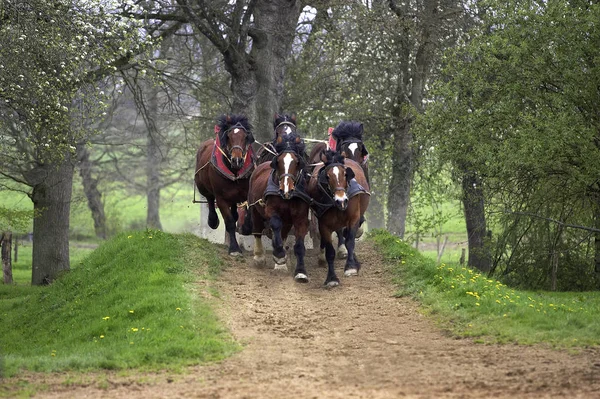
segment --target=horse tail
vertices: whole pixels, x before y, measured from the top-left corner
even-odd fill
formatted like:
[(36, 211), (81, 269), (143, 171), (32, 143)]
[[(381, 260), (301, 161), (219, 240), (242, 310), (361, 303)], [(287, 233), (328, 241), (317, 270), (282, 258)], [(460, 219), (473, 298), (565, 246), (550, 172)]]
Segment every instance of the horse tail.
[(251, 210), (247, 209), (244, 216), (245, 216), (243, 222), (241, 229), (241, 234), (245, 236), (247, 236), (252, 235), (253, 227), (251, 214)]

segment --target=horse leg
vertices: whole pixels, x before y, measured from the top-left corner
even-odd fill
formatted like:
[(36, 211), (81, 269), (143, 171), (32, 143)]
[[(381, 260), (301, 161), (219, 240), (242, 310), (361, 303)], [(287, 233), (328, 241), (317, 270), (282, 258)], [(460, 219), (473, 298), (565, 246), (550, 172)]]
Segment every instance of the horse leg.
[(273, 248), (273, 258), (275, 263), (274, 270), (278, 270), (287, 271), (286, 260), (286, 255), (285, 251), (283, 247), (282, 230), (283, 224), (281, 218), (276, 214), (270, 217), (270, 226), (272, 230), (273, 234), (272, 242)]
[(339, 285), (339, 280), (336, 275), (334, 267), (335, 253), (335, 249), (332, 243), (332, 232), (320, 226), (320, 232), (322, 239), (322, 244), (325, 248), (325, 254), (327, 262), (328, 267), (328, 271), (326, 279), (324, 285), (328, 288), (332, 288)]
[(265, 261), (264, 250), (262, 242), (262, 234), (264, 227), (264, 220), (258, 209), (258, 208), (253, 207), (249, 210), (251, 214), (246, 216), (246, 220), (251, 220), (252, 232), (254, 239), (254, 260), (256, 265), (262, 265)]
[(215, 207), (215, 201), (214, 197), (212, 198), (208, 198), (207, 196), (207, 202), (209, 210), (208, 219), (208, 224), (211, 229), (217, 229), (220, 223)]
[(229, 244), (228, 253), (233, 256), (242, 256), (242, 252), (237, 241), (236, 236), (236, 221), (234, 215), (237, 215), (237, 210), (233, 215), (231, 208), (235, 207), (235, 205), (231, 206), (224, 202), (219, 202), (217, 199), (217, 206), (218, 206), (225, 223), (225, 227), (229, 238)]
[(295, 281), (303, 283), (308, 283), (308, 278), (304, 263), (305, 252), (306, 252), (304, 243), (305, 237), (308, 231), (308, 221), (304, 219), (303, 220), (294, 224), (294, 232), (296, 238), (294, 248), (294, 252), (297, 261), (294, 276)]
[(327, 264), (327, 260), (325, 255), (325, 251), (326, 245), (325, 241), (322, 236), (320, 239), (319, 249), (318, 262), (319, 267), (320, 266), (326, 266)]
[(365, 220), (365, 219), (364, 215), (361, 215), (359, 223), (359, 226), (355, 236), (357, 239), (361, 237), (362, 236), (364, 231), (362, 226)]
[(345, 229), (341, 229), (336, 231), (336, 232), (338, 239), (338, 243), (336, 255), (338, 259), (346, 259), (348, 255), (348, 252), (345, 245)]
[(355, 242), (356, 232), (359, 226), (359, 222), (353, 227), (347, 230), (346, 241), (345, 241), (348, 254), (344, 271), (344, 275), (348, 277), (357, 275), (360, 268), (360, 264), (357, 259), (355, 252)]

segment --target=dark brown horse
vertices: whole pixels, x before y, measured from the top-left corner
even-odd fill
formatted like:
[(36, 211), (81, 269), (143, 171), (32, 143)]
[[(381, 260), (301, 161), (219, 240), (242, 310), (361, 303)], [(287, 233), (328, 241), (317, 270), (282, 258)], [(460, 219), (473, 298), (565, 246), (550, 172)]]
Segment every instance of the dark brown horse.
[(321, 238), (321, 249), (325, 249), (325, 256), (328, 266), (328, 272), (325, 284), (329, 287), (337, 286), (339, 282), (334, 269), (335, 250), (332, 243), (332, 232), (344, 230), (346, 248), (348, 253), (344, 273), (347, 277), (358, 274), (360, 266), (355, 253), (355, 236), (368, 205), (370, 197), (369, 186), (361, 166), (357, 163), (349, 159), (345, 159), (341, 154), (328, 150), (322, 154), (323, 165), (316, 166), (308, 184), (308, 193), (316, 203), (312, 206), (318, 218), (319, 231)]
[(251, 132), (252, 128), (246, 117), (241, 115), (222, 115), (219, 120), (219, 124), (215, 126), (216, 138), (207, 140), (201, 144), (197, 152), (196, 161), (195, 183), (199, 191), (207, 200), (209, 209), (208, 224), (213, 230), (219, 226), (219, 221), (215, 207), (215, 202), (222, 215), (229, 238), (229, 254), (236, 256), (243, 254), (235, 237), (236, 221), (238, 217), (237, 204), (246, 200), (248, 192), (249, 179), (254, 167), (253, 151), (251, 145), (255, 141)]
[(306, 193), (305, 182), (306, 178), (304, 154), (304, 144), (298, 135), (292, 133), (281, 136), (276, 139), (274, 149), (278, 155), (270, 162), (265, 162), (259, 165), (251, 176), (248, 199), (252, 225), (252, 233), (255, 237), (254, 260), (259, 263), (264, 262), (264, 252), (261, 237), (266, 224), (272, 229), (273, 259), (275, 263), (274, 270), (287, 270), (286, 262), (287, 258), (283, 245), (292, 227), (294, 228), (295, 241), (294, 250), (297, 261), (293, 279), (299, 282), (308, 282), (308, 278), (304, 263), (305, 250), (304, 239), (308, 230), (308, 217), (310, 197)]
[(280, 115), (275, 113), (273, 127), (273, 138), (271, 142), (264, 143), (257, 151), (257, 166), (264, 162), (270, 162), (276, 156), (276, 152), (275, 148), (277, 139), (284, 136), (297, 133), (296, 119), (296, 115), (292, 113), (291, 115), (287, 114)]
[[(335, 129), (329, 128), (329, 139), (328, 143), (317, 143), (312, 149), (308, 158), (309, 165), (313, 165), (320, 162), (320, 154), (327, 149), (332, 150), (342, 155), (346, 158), (351, 159), (359, 164), (363, 170), (368, 183), (370, 184), (368, 169), (368, 152), (363, 142), (363, 133), (364, 129), (362, 123), (353, 121), (341, 121)], [(337, 256), (342, 259), (347, 257), (344, 234), (342, 231), (336, 233), (338, 238)], [(311, 234), (314, 237), (316, 226), (311, 219)], [(359, 238), (363, 232), (361, 227), (356, 234)], [(364, 221), (364, 216), (361, 222), (361, 226)]]

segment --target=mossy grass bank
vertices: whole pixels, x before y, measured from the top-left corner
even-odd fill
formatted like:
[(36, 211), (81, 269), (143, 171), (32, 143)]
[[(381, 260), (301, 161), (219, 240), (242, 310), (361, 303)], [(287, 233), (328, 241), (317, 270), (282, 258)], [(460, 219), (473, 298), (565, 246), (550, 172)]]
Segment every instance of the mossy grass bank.
[(472, 269), (454, 264), (441, 263), (437, 265), (435, 261), (425, 257), (405, 242), (383, 230), (375, 230), (368, 236), (389, 261), (395, 282), (399, 288), (398, 295), (409, 295), (422, 303), (426, 312), (435, 315), (442, 325), (457, 336), (473, 337), (482, 342), (512, 342), (522, 344), (547, 343), (558, 348), (594, 346), (600, 345), (600, 292), (572, 292), (522, 291), (507, 286)]
[(47, 287), (17, 286), (0, 286), (0, 351), (3, 376), (13, 375), (20, 370), (48, 371), (141, 368), (151, 370), (162, 369), (174, 369), (202, 362), (221, 359), (237, 350), (237, 346), (218, 323), (206, 295), (201, 295), (197, 280), (211, 280), (223, 267), (220, 248), (190, 234), (174, 235), (157, 231), (148, 230), (121, 234), (106, 242), (88, 256), (75, 268)]

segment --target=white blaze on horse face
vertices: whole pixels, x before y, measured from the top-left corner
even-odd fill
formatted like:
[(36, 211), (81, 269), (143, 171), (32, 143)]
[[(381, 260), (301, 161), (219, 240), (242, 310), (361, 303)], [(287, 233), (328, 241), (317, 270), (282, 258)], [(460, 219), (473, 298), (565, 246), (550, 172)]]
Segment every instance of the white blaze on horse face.
[(348, 148), (351, 152), (354, 157), (355, 153), (355, 152), (358, 148), (358, 144), (356, 143), (351, 143), (348, 147)]
[(292, 133), (292, 129), (288, 126), (285, 126), (284, 131), (285, 134), (288, 135), (291, 133)]
[[(287, 174), (289, 173), (289, 169), (293, 159), (292, 155), (288, 152), (284, 157), (283, 162), (284, 160), (284, 173)], [(289, 176), (286, 175), (284, 178), (284, 194), (287, 194), (289, 191), (289, 184), (288, 182)]]
[[(336, 178), (336, 187), (341, 187), (340, 180), (340, 168), (336, 166), (334, 166), (332, 170), (332, 171)], [(345, 190), (341, 195), (337, 190), (334, 195), (335, 202), (336, 201), (343, 202), (348, 199)]]
[(235, 134), (239, 132), (241, 130), (239, 128), (235, 128), (233, 132)]

